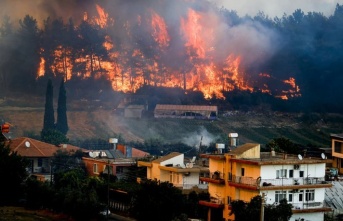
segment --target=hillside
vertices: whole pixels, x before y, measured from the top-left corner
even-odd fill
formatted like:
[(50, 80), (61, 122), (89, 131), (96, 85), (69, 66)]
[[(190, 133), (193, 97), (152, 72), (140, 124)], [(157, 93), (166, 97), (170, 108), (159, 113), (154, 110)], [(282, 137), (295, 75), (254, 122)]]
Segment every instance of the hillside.
[[(314, 146), (323, 147), (330, 146), (329, 133), (343, 133), (343, 115), (333, 114), (320, 114), (312, 113), (308, 114), (294, 113), (265, 112), (263, 113), (229, 111), (220, 113), (218, 120), (214, 121), (179, 119), (156, 119), (152, 118), (132, 119), (126, 119), (122, 116), (114, 111), (110, 104), (96, 102), (80, 101), (75, 101), (68, 105), (68, 114), (69, 131), (67, 136), (71, 140), (81, 140), (93, 138), (107, 139), (119, 134), (127, 141), (137, 141), (142, 142), (149, 139), (159, 139), (166, 143), (183, 142), (196, 147), (201, 141), (204, 145), (213, 142), (227, 142), (227, 134), (234, 132), (239, 133), (239, 143), (256, 142), (263, 144), (274, 138), (283, 136), (290, 139), (294, 142), (305, 145), (310, 144)], [(1, 101), (0, 106), (0, 119), (4, 122), (8, 122), (12, 125), (9, 136), (13, 137), (24, 136), (38, 136), (43, 125), (44, 107), (44, 101), (40, 99), (35, 100), (29, 103), (17, 100), (6, 99)]]

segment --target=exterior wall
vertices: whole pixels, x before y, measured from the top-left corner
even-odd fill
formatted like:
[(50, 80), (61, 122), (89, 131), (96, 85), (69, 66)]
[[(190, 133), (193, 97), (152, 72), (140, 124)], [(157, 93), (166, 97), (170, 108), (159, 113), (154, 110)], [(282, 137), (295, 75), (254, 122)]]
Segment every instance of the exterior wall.
[[(331, 138), (331, 142), (332, 152), (333, 162), (332, 166), (339, 169), (338, 170), (339, 174), (343, 174), (343, 141), (341, 139)], [(340, 147), (341, 151), (338, 151), (337, 148), (334, 147), (338, 145), (340, 145)]]
[[(159, 166), (161, 164), (157, 163), (152, 163), (151, 172), (151, 179), (154, 179), (161, 180), (161, 176)], [(165, 177), (164, 179), (166, 179)]]
[[(307, 177), (309, 180), (309, 182), (315, 181), (315, 179), (322, 178), (326, 177), (325, 176), (325, 163), (320, 163), (322, 164), (301, 164), (296, 166), (299, 166), (296, 170), (294, 165), (265, 165), (261, 167), (261, 169), (262, 185), (264, 181), (265, 182), (270, 183), (274, 185), (289, 185), (294, 184), (295, 180), (296, 180), (300, 183), (308, 182), (307, 181)], [(281, 177), (277, 178), (277, 171), (281, 171), (282, 170), (286, 170), (286, 176), (281, 179)], [(293, 170), (293, 177), (290, 177), (290, 170)], [(299, 177), (301, 173), (303, 173), (303, 177)]]
[(198, 186), (199, 184), (199, 173), (194, 173), (194, 172), (187, 175), (183, 174), (182, 179), (182, 185), (184, 189), (190, 189), (194, 186)]
[(180, 155), (174, 157), (170, 159), (164, 161), (160, 163), (161, 166), (165, 166), (169, 164), (171, 164), (175, 166), (179, 164), (179, 165), (183, 165), (184, 163), (184, 154), (180, 154)]
[(260, 145), (256, 145), (256, 147), (250, 149), (244, 152), (243, 154), (239, 155), (239, 158), (260, 158)]

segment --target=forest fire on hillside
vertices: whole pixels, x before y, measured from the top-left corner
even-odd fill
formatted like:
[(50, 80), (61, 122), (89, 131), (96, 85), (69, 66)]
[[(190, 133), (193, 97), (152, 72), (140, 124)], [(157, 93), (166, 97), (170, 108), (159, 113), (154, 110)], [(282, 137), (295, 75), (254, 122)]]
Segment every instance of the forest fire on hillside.
[[(109, 13), (98, 4), (93, 5), (98, 15), (90, 16), (85, 11), (84, 19), (79, 26), (74, 27), (80, 31), (79, 37), (86, 42), (77, 54), (69, 45), (57, 45), (52, 54), (46, 55), (42, 47), (41, 60), (37, 76), (41, 76), (49, 71), (55, 75), (62, 74), (67, 81), (74, 77), (87, 78), (105, 78), (111, 82), (113, 90), (127, 92), (134, 92), (142, 86), (147, 85), (169, 87), (179, 87), (185, 90), (200, 91), (204, 94), (205, 98), (224, 98), (223, 92), (236, 89), (252, 91), (257, 90), (285, 99), (292, 97), (301, 96), (300, 89), (296, 84), (296, 79), (292, 76), (285, 80), (272, 78), (270, 74), (264, 73), (257, 74), (253, 77), (246, 71), (249, 64), (247, 56), (235, 48), (241, 46), (236, 43), (242, 40), (232, 35), (241, 31), (237, 29), (231, 31), (229, 26), (224, 28), (220, 17), (206, 10), (200, 10), (190, 7), (171, 23), (171, 21), (152, 7), (146, 8), (142, 13), (126, 19), (111, 18)], [(281, 87), (276, 90), (272, 90), (270, 85), (274, 81)], [(223, 29), (227, 35), (223, 37)], [(223, 43), (231, 45), (223, 47)], [(231, 43), (233, 38), (236, 42)], [(248, 55), (253, 57), (252, 52)]]

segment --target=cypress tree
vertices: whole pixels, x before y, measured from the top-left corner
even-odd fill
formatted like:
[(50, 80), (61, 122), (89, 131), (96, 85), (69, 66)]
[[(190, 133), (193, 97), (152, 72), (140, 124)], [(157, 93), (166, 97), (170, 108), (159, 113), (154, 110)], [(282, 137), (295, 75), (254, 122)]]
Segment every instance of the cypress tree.
[(64, 79), (62, 79), (60, 86), (59, 92), (58, 103), (57, 114), (57, 118), (56, 129), (65, 135), (66, 135), (69, 128), (68, 127), (67, 117), (66, 110), (67, 112), (66, 103), (66, 92), (64, 84)]
[(46, 92), (45, 110), (44, 117), (43, 131), (48, 131), (46, 130), (54, 129), (55, 127), (54, 111), (53, 106), (53, 88), (51, 79), (49, 79), (48, 82)]

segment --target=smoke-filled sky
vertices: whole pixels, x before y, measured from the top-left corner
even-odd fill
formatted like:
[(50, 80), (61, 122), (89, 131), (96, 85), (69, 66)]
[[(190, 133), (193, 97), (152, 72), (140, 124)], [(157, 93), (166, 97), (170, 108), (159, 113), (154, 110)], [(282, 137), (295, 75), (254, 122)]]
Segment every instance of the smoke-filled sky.
[[(293, 13), (297, 9), (301, 9), (306, 13), (310, 11), (321, 12), (325, 15), (328, 16), (332, 14), (335, 8), (336, 4), (343, 4), (343, 0), (299, 0), (295, 1), (273, 0), (226, 0), (208, 0), (219, 7), (223, 6), (228, 9), (237, 11), (238, 15), (243, 16), (247, 14), (253, 16), (260, 11), (262, 11), (270, 17), (280, 17), (285, 13), (288, 15)], [(90, 2), (105, 2), (102, 0), (28, 0), (24, 1), (20, 0), (0, 0), (0, 16), (9, 15), (14, 20), (20, 19), (27, 14), (33, 15), (38, 21), (44, 19), (48, 16), (55, 17), (55, 16), (70, 17), (76, 13), (86, 11)], [(140, 4), (143, 2), (132, 0), (127, 2), (127, 4)], [(118, 1), (114, 0), (110, 3), (113, 5), (113, 2), (118, 2), (119, 6), (124, 1)], [(177, 8), (176, 6), (171, 9)]]
[(288, 15), (292, 14), (296, 9), (301, 9), (306, 15), (308, 11), (309, 12), (321, 12), (327, 16), (331, 15), (334, 11), (336, 4), (343, 4), (343, 0), (289, 0), (235, 0), (210, 0), (214, 3), (219, 6), (223, 6), (228, 9), (237, 11), (238, 15), (243, 16), (247, 14), (252, 16), (256, 15), (259, 11), (263, 11), (267, 15), (272, 18), (277, 17), (281, 17), (285, 13)]

